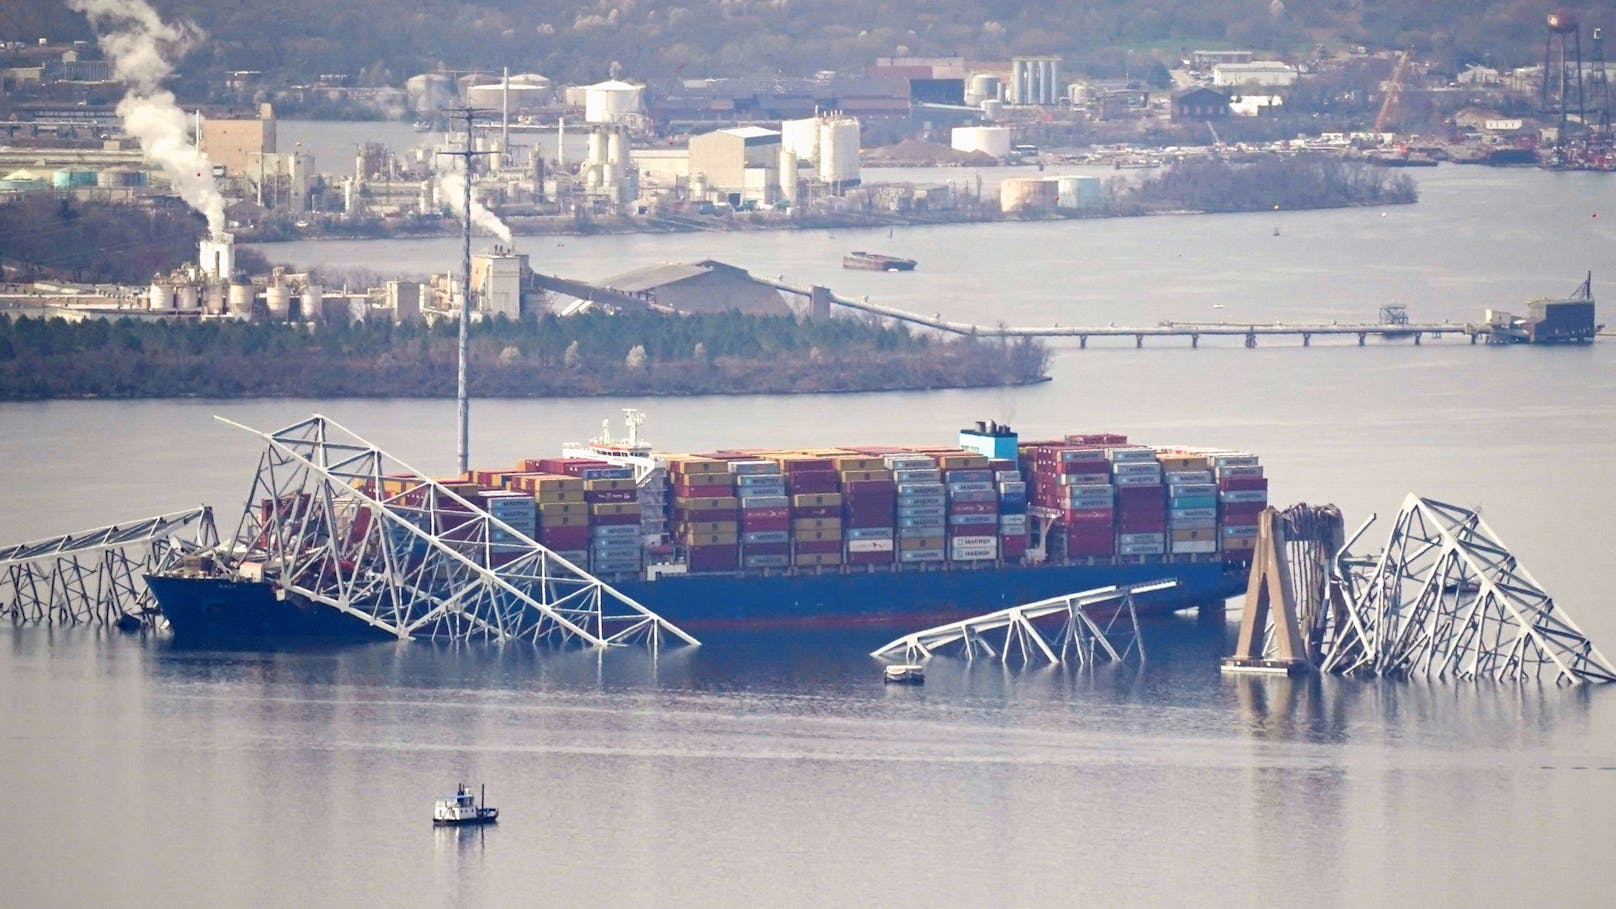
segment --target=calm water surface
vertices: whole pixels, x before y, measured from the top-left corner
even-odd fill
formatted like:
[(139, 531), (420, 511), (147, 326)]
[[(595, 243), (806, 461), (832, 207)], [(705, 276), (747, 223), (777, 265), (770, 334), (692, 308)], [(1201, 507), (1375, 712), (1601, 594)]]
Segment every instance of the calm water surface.
[[(1539, 905), (1547, 892), (1566, 902), (1609, 902), (1616, 879), (1605, 856), (1616, 837), (1616, 690), (1348, 681), (1222, 680), (1215, 667), (1233, 627), (1186, 618), (1147, 627), (1147, 664), (1088, 672), (935, 662), (922, 689), (885, 689), (866, 653), (884, 633), (709, 637), (697, 650), (604, 655), (396, 645), (292, 652), (215, 652), (86, 630), (8, 629), (0, 643), (0, 773), (20, 807), (0, 819), (5, 906), (148, 905), (854, 905), (894, 899), (921, 905)], [(1450, 341), (1349, 345), (1057, 350), (1050, 383), (1025, 389), (832, 396), (475, 402), (473, 460), (498, 465), (590, 436), (621, 405), (649, 410), (647, 433), (659, 447), (951, 441), (956, 426), (984, 417), (1011, 421), (1026, 435), (1111, 429), (1147, 442), (1250, 447), (1269, 465), (1275, 501), (1338, 502), (1352, 525), (1379, 511), (1376, 540), (1407, 491), (1482, 507), (1485, 518), (1608, 654), (1616, 650), (1608, 583), (1616, 475), (1616, 345), (1570, 350), (1486, 349)], [(1165, 318), (1371, 318), (1382, 302), (1405, 302), (1416, 319), (1475, 319), (1482, 308), (1567, 291), (1592, 267), (1598, 295), (1611, 299), (1610, 183), (1596, 176), (1445, 168), (1421, 175), (1422, 203), (1397, 209), (909, 230), (524, 240), (544, 269), (592, 279), (652, 262), (709, 257), (887, 302), (979, 321), (1148, 323)], [(258, 449), (253, 437), (213, 422), (215, 413), (267, 430), (322, 411), (430, 473), (453, 465), (453, 403), (385, 400), (0, 404), (0, 542), (32, 538), (208, 501), (233, 526)], [(443, 269), (456, 258), (453, 240), (402, 244), (295, 244), (270, 248), (275, 259)], [(485, 781), (506, 819), (492, 831), (433, 831), (429, 801), (459, 780)], [(913, 275), (841, 273), (839, 254), (863, 246), (920, 258)]]

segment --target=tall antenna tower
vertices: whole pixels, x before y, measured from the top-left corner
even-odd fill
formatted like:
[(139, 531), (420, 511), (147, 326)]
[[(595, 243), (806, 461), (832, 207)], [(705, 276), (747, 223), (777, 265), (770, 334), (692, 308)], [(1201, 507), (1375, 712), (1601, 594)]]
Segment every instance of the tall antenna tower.
[(476, 156), (492, 153), (475, 150), (474, 123), (477, 117), (485, 112), (468, 106), (448, 111), (450, 119), (463, 119), (465, 123), (465, 147), (459, 151), (439, 151), (440, 155), (461, 158), (464, 162), (463, 196), (462, 205), (463, 237), (462, 287), (457, 350), (457, 463), (459, 472), (464, 475), (469, 467), (469, 331), (472, 302), (471, 277), (471, 244), (473, 161)]
[(1588, 81), (1589, 107), (1597, 112), (1595, 121), (1599, 134), (1608, 136), (1611, 130), (1610, 113), (1610, 101), (1603, 43), (1602, 28), (1596, 27), (1592, 29)]

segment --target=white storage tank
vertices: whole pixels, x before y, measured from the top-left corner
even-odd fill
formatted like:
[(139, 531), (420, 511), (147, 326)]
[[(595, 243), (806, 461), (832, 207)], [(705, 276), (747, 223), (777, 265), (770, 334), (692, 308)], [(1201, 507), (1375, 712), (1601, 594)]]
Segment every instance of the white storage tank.
[(246, 283), (231, 283), (229, 287), (227, 297), (227, 310), (229, 315), (243, 319), (250, 319), (252, 312), (252, 307), (255, 295), (255, 289), (253, 285)]
[(291, 288), (283, 284), (270, 284), (265, 291), (266, 307), (270, 320), (285, 321), (290, 318), (290, 308)]
[(790, 152), (799, 160), (817, 162), (818, 158), (821, 121), (818, 117), (783, 121), (781, 127), (781, 140), (782, 148)]
[(857, 183), (860, 179), (859, 156), (861, 138), (859, 121), (849, 117), (827, 118), (821, 125), (819, 143), (820, 148), (819, 167), (819, 177), (823, 182), (834, 185), (849, 185)]
[(1011, 130), (1006, 127), (955, 127), (951, 133), (951, 147), (955, 150), (965, 152), (982, 152), (997, 158), (1004, 158), (1009, 156), (1012, 144)]
[(453, 80), (446, 75), (435, 73), (415, 75), (405, 81), (405, 90), (412, 110), (421, 113), (429, 113), (445, 109), (455, 102), (455, 89)]
[(585, 119), (591, 123), (620, 123), (627, 115), (640, 112), (643, 87), (616, 80), (611, 80), (586, 87), (585, 92)]
[(205, 311), (211, 314), (220, 315), (226, 313), (226, 286), (219, 282), (209, 282), (206, 286), (204, 293)]
[(992, 100), (1000, 100), (1000, 81), (998, 75), (988, 74), (975, 74), (970, 77), (968, 81), (964, 99), (967, 105), (978, 105), (985, 101)]
[(997, 122), (1003, 118), (1004, 110), (1004, 102), (994, 99), (981, 101), (981, 107), (984, 119), (990, 122)]
[(323, 288), (316, 284), (310, 284), (302, 291), (300, 303), (300, 318), (305, 322), (323, 317), (322, 299), (324, 295)]
[(174, 293), (174, 306), (177, 310), (190, 312), (198, 310), (201, 304), (200, 295), (200, 289), (195, 283), (183, 283), (176, 287)]
[(172, 286), (164, 282), (159, 281), (152, 284), (150, 288), (148, 307), (154, 311), (167, 311), (174, 309), (174, 292)]

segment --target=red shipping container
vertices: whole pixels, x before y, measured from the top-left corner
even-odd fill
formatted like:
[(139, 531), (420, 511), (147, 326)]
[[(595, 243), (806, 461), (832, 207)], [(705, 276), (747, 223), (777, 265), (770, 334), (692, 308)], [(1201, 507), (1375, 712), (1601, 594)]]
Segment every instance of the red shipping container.
[(1110, 474), (1111, 464), (1102, 458), (1076, 461), (1052, 462), (1042, 472), (1053, 475), (1084, 474)]
[(788, 476), (787, 487), (792, 494), (834, 493), (840, 491), (840, 475), (834, 471), (805, 471), (792, 473)]
[(586, 502), (594, 503), (598, 502), (605, 503), (624, 503), (637, 501), (637, 491), (632, 489), (623, 490), (585, 490), (584, 497)]
[(851, 552), (846, 555), (845, 560), (848, 565), (892, 564), (894, 557), (894, 552), (888, 551), (886, 552)]
[(1091, 541), (1075, 541), (1068, 538), (1067, 545), (1067, 555), (1072, 556), (1110, 556), (1115, 555), (1115, 542), (1111, 539)]
[(792, 511), (792, 518), (839, 518), (841, 514), (841, 507), (837, 505), (812, 506), (794, 507)]
[(983, 503), (954, 503), (949, 506), (948, 513), (952, 515), (974, 515), (997, 514), (997, 502), (985, 502)]
[(1080, 522), (1095, 523), (1103, 522), (1108, 528), (1112, 524), (1114, 513), (1111, 509), (1083, 509), (1079, 510), (1068, 510), (1063, 513), (1064, 518), (1069, 526)]
[(851, 497), (866, 495), (884, 494), (888, 496), (896, 496), (896, 482), (891, 480), (854, 480), (844, 484), (844, 493)]
[(806, 458), (785, 461), (783, 465), (785, 471), (794, 481), (797, 476), (805, 473), (828, 472), (835, 474), (834, 462), (827, 458)]
[(1165, 509), (1167, 501), (1165, 487), (1158, 485), (1154, 486), (1119, 486), (1115, 488), (1119, 509), (1126, 510), (1133, 508), (1152, 508)]
[(739, 567), (739, 548), (734, 545), (711, 545), (709, 546), (692, 546), (687, 551), (687, 563), (692, 571), (710, 571), (733, 570)]
[(672, 516), (675, 522), (703, 522), (740, 521), (742, 512), (738, 508), (728, 509), (696, 510), (677, 507), (672, 508)]
[(1028, 538), (1024, 535), (1000, 537), (1000, 552), (1005, 558), (1018, 557), (1024, 554), (1028, 547)]
[(741, 543), (745, 555), (790, 555), (790, 542), (776, 542), (774, 543)]
[(741, 511), (743, 519), (756, 518), (782, 518), (789, 519), (791, 515), (789, 507), (785, 506), (777, 506), (775, 507), (761, 507), (745, 508)]
[(1219, 490), (1232, 491), (1252, 491), (1269, 489), (1267, 477), (1225, 477), (1218, 481)]
[(1120, 533), (1152, 533), (1165, 531), (1167, 525), (1167, 515), (1161, 512), (1129, 514), (1125, 512), (1118, 516), (1117, 527)]
[(830, 540), (801, 540), (794, 543), (797, 552), (806, 553), (841, 553), (843, 543), (839, 538)]
[(787, 531), (791, 529), (791, 517), (755, 517), (743, 512), (740, 523), (742, 532)]
[[(1264, 509), (1268, 507), (1266, 503), (1256, 502), (1222, 503), (1220, 517), (1223, 523), (1230, 524), (1256, 524), (1256, 518)], [(1242, 520), (1228, 520), (1232, 518), (1242, 518)]]
[(538, 532), (538, 541), (550, 550), (571, 551), (588, 548), (591, 536), (590, 528), (586, 526), (545, 528), (541, 526)]
[(843, 513), (843, 526), (850, 528), (870, 528), (889, 527), (893, 526), (894, 515), (890, 509), (880, 513), (865, 514), (861, 513)]
[(695, 485), (687, 483), (682, 480), (675, 484), (675, 492), (677, 496), (688, 498), (699, 498), (730, 497), (735, 495), (735, 487), (731, 484), (707, 484)]

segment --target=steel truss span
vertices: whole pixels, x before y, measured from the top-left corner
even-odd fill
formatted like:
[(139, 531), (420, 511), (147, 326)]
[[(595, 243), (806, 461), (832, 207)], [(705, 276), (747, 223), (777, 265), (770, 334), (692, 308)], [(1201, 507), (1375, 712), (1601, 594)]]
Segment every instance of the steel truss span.
[(698, 644), (695, 638), (458, 495), (325, 417), (318, 415), (269, 434), (222, 420), (259, 436), (266, 442), (231, 552), (221, 554), (238, 576), (260, 576), (275, 587), (278, 597), (294, 596), (337, 611), (401, 639), (504, 642), (589, 646)]
[(1345, 602), (1320, 667), (1327, 671), (1354, 674), (1524, 682), (1552, 677), (1559, 684), (1616, 681), (1616, 670), (1474, 511), (1410, 494), (1401, 508), (1384, 551), (1378, 557), (1354, 558), (1343, 548), (1333, 564), (1331, 583)]
[(186, 555), (218, 545), (211, 509), (203, 507), (73, 533), (47, 539), (0, 548), (0, 616), (19, 624), (109, 624), (132, 620), (154, 625), (161, 616), (143, 578), (148, 574), (178, 569)]
[[(1069, 662), (1082, 668), (1106, 661), (1122, 662), (1133, 656), (1145, 658), (1133, 597), (1176, 587), (1178, 581), (1170, 579), (1126, 586), (1109, 586), (1034, 602), (913, 633), (891, 642), (871, 653), (876, 658), (919, 662), (946, 650), (957, 650), (969, 661), (977, 656), (1008, 663), (1013, 657), (1023, 664), (1045, 661), (1056, 665)], [(1053, 628), (1039, 627), (1038, 620), (1059, 617)]]

